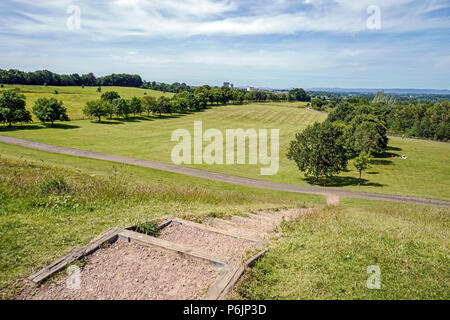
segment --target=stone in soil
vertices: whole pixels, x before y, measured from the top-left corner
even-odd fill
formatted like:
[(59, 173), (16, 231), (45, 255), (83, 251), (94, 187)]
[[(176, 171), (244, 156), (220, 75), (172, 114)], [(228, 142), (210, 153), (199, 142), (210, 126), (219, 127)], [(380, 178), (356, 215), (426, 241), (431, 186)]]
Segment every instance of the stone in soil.
[(254, 243), (249, 241), (233, 237), (188, 226), (176, 223), (172, 223), (164, 229), (162, 229), (159, 238), (165, 240), (179, 244), (181, 244), (196, 248), (202, 251), (218, 255), (229, 258), (236, 258), (241, 257), (250, 249), (254, 248)]

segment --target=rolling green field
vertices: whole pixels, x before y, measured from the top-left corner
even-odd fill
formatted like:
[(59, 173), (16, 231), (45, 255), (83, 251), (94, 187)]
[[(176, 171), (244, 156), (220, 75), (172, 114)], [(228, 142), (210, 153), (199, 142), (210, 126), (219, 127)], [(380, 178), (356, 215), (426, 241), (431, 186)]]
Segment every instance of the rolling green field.
[[(340, 207), (319, 209), (316, 213), (303, 217), (283, 227), (283, 241), (273, 241), (271, 249), (255, 266), (238, 286), (235, 298), (247, 299), (304, 300), (351, 299), (376, 300), (380, 299), (395, 300), (437, 299), (448, 300), (450, 296), (450, 289), (448, 259), (450, 240), (449, 236), (450, 218), (447, 208), (440, 208), (349, 199), (345, 199)], [(367, 271), (368, 266), (377, 266), (380, 270), (381, 289), (368, 289), (366, 283), (370, 275)]]
[[(123, 87), (102, 87), (102, 92), (97, 92), (97, 87), (63, 87), (49, 86), (15, 85), (4, 85), (4, 88), (0, 88), (0, 94), (2, 90), (20, 89), (20, 93), (24, 94), (27, 99), (27, 108), (31, 110), (34, 103), (37, 99), (50, 96), (62, 101), (68, 110), (68, 114), (72, 120), (76, 120), (83, 119), (84, 116), (82, 111), (87, 101), (95, 100), (100, 98), (101, 94), (107, 91), (116, 91), (124, 98), (128, 99), (134, 96), (139, 97), (143, 97), (145, 93), (150, 96), (158, 97), (164, 95), (170, 97), (174, 95), (171, 93), (165, 93), (158, 91), (135, 88)], [(55, 89), (59, 94), (54, 94)]]
[[(172, 132), (177, 129), (187, 129), (193, 134), (194, 121), (203, 121), (203, 129), (216, 128), (224, 133), (226, 129), (280, 129), (280, 170), (276, 176), (260, 176), (260, 166), (246, 165), (190, 165), (195, 168), (265, 180), (302, 185), (308, 185), (303, 174), (298, 171), (294, 163), (287, 160), (285, 155), (290, 142), (294, 137), (296, 132), (301, 132), (307, 125), (326, 119), (326, 114), (307, 109), (298, 103), (264, 103), (238, 106), (233, 105), (213, 107), (205, 111), (188, 114), (157, 117), (142, 117), (125, 120), (115, 120), (98, 123), (88, 120), (79, 120), (57, 125), (53, 128), (48, 128), (38, 124), (19, 126), (14, 128), (0, 127), (0, 134), (46, 143), (163, 162), (171, 163), (171, 150), (178, 143), (170, 141)], [(450, 200), (450, 144), (429, 141), (391, 138), (389, 153), (408, 156), (407, 160), (386, 157), (375, 159), (374, 166), (363, 176), (367, 181), (358, 188), (358, 174), (352, 164), (348, 165), (348, 170), (329, 182), (329, 186), (357, 190), (390, 194), (417, 196)], [(142, 89), (118, 88), (120, 94), (139, 92)], [(83, 90), (95, 90), (95, 88), (74, 88), (74, 93)], [(64, 101), (69, 108), (79, 110), (80, 106), (70, 108), (70, 101)], [(42, 87), (36, 87), (35, 91), (52, 89)], [(82, 97), (87, 101), (93, 97)], [(104, 91), (112, 89), (104, 87)], [(69, 92), (73, 89), (65, 88)]]

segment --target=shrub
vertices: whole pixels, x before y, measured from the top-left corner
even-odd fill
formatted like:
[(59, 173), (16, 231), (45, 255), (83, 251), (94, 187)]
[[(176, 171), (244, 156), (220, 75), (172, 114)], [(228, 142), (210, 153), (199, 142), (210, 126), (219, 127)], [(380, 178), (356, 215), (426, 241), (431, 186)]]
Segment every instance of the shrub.
[(62, 177), (58, 177), (52, 179), (48, 181), (43, 181), (40, 185), (40, 189), (41, 193), (46, 194), (54, 194), (52, 193), (61, 194), (66, 193), (70, 191), (70, 187), (68, 183)]
[(160, 233), (160, 231), (156, 222), (152, 221), (144, 223), (137, 225), (134, 229), (134, 231), (140, 233), (155, 237), (158, 237)]

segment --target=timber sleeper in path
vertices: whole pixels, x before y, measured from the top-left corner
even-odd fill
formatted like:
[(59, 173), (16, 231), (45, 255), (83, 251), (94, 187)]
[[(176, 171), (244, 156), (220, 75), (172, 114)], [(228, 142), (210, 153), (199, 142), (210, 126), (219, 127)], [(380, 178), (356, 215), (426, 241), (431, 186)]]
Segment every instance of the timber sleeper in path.
[[(34, 285), (29, 287), (21, 294), (20, 299), (70, 300), (97, 299), (143, 300), (178, 299), (182, 300), (195, 299), (225, 299), (230, 291), (249, 266), (267, 251), (268, 239), (278, 235), (275, 230), (283, 220), (291, 220), (310, 212), (314, 209), (296, 209), (276, 212), (251, 214), (246, 217), (234, 216), (230, 220), (212, 219), (208, 220), (208, 225), (195, 223), (174, 217), (159, 219), (160, 233), (157, 238), (127, 229), (115, 228), (107, 231), (87, 245), (74, 250), (54, 263), (33, 274), (28, 278)], [(87, 260), (82, 270), (72, 273), (52, 281), (44, 281), (83, 257)]]

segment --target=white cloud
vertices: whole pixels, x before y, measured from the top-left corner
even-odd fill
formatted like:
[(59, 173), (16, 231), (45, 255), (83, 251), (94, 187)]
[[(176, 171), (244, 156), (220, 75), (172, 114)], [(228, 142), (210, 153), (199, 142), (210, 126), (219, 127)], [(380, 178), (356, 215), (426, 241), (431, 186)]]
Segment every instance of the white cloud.
[[(31, 18), (45, 22), (39, 25), (30, 22), (8, 24), (8, 27), (20, 32), (33, 34), (45, 32), (67, 32), (64, 28), (66, 17), (63, 7), (73, 3), (81, 7), (84, 32), (107, 38), (113, 38), (119, 36), (184, 37), (200, 35), (228, 35), (233, 36), (275, 34), (293, 34), (301, 32), (324, 32), (355, 33), (368, 32), (366, 22), (368, 15), (366, 11), (367, 7), (373, 4), (374, 0), (309, 0), (302, 2), (287, 0), (279, 0), (269, 3), (264, 1), (258, 5), (258, 14), (250, 10), (253, 2), (246, 1), (226, 0), (123, 0), (92, 2), (83, 0), (75, 1), (42, 1), (38, 3), (30, 0), (15, 0), (32, 8), (45, 8), (45, 13), (27, 13)], [(427, 29), (436, 27), (445, 28), (450, 27), (450, 20), (442, 18), (426, 19), (422, 14), (435, 8), (449, 8), (449, 3), (429, 0), (420, 2), (413, 0), (375, 0), (382, 11), (382, 33), (394, 33)], [(279, 10), (274, 10), (274, 4), (279, 5)]]

